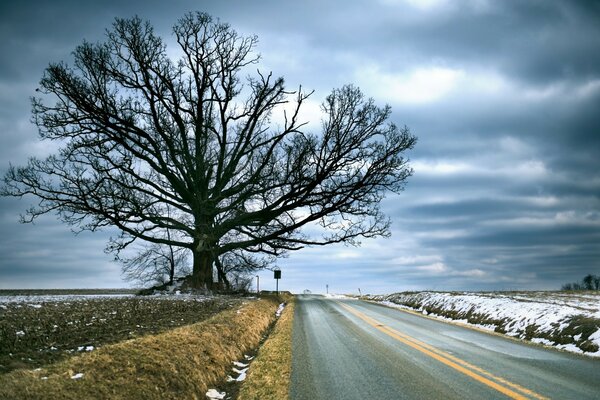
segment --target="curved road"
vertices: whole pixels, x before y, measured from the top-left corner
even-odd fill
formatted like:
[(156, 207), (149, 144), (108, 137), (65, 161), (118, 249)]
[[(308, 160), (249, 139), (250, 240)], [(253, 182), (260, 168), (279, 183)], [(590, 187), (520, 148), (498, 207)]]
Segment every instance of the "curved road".
[(391, 399), (600, 399), (600, 361), (547, 349), (370, 303), (356, 300), (341, 300), (309, 295), (298, 297), (294, 322), (290, 400), (345, 399)]

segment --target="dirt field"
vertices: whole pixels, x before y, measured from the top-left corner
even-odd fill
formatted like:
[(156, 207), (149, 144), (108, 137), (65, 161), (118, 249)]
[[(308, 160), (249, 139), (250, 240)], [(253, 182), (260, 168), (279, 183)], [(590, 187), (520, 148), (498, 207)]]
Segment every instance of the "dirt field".
[(125, 294), (111, 293), (107, 296), (79, 292), (71, 294), (63, 293), (50, 295), (37, 292), (35, 296), (14, 296), (20, 293), (14, 293), (10, 296), (5, 292), (0, 294), (0, 374), (23, 368), (33, 369), (65, 359), (74, 355), (94, 351), (103, 346), (125, 340), (162, 332), (177, 327), (200, 322), (219, 312), (239, 304), (244, 298), (224, 296), (212, 297), (190, 296), (161, 296), (135, 297)]

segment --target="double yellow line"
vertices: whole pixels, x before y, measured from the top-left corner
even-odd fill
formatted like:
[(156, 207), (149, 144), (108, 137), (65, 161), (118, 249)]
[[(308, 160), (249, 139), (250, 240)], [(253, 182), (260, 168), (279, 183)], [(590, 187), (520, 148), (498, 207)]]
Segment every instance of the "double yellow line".
[(385, 325), (363, 313), (343, 303), (338, 303), (349, 312), (373, 327), (393, 338), (454, 369), (485, 385), (502, 393), (512, 399), (519, 400), (533, 399), (544, 400), (549, 399), (533, 391), (495, 375), (483, 369), (425, 343)]

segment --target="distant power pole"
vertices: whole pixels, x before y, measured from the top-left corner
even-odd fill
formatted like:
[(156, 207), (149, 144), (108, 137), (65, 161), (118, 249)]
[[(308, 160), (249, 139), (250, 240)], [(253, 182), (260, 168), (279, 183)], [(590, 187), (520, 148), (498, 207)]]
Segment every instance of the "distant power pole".
[(261, 293), (260, 292), (259, 285), (259, 277), (260, 276), (256, 275), (257, 281), (257, 294)]
[(326, 284), (326, 292), (328, 295), (328, 286), (330, 285)]

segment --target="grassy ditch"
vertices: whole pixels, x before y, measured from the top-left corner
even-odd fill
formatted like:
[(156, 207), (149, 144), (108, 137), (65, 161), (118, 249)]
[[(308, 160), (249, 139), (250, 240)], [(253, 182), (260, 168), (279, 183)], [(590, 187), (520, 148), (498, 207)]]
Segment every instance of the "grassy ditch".
[(38, 370), (19, 370), (0, 376), (0, 398), (25, 399), (204, 399), (206, 391), (225, 376), (233, 360), (240, 359), (246, 351), (257, 346), (264, 332), (273, 321), (278, 299), (274, 297), (267, 297), (260, 300), (249, 301), (238, 307), (224, 311), (202, 322), (173, 329), (157, 335), (151, 335), (106, 346), (87, 354), (80, 355)]
[(292, 350), (292, 334), (294, 311), (294, 298), (291, 297), (269, 338), (260, 349), (249, 370), (248, 376), (241, 388), (237, 400), (282, 400), (288, 398), (289, 386), (291, 374)]

